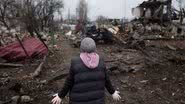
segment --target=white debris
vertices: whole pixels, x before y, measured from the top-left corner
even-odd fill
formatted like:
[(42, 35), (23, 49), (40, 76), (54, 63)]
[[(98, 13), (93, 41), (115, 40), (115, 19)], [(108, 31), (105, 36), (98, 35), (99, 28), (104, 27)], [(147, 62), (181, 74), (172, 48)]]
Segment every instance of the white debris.
[(166, 78), (161, 79), (164, 81), (165, 81), (168, 79)]
[(64, 35), (68, 36), (71, 36), (72, 35), (72, 31), (70, 31)]
[(118, 34), (117, 33), (113, 28), (109, 28), (108, 31), (114, 34)]
[(76, 40), (77, 38), (73, 33), (72, 35), (72, 31), (70, 31), (64, 35), (71, 40)]
[(11, 32), (8, 30), (3, 31), (7, 34), (9, 34)]
[(1, 27), (2, 32), (3, 31), (6, 31), (8, 29), (5, 27)]
[(115, 26), (114, 26), (110, 28), (107, 28), (109, 32), (111, 32), (113, 34), (117, 34), (119, 32), (119, 28)]
[(144, 80), (140, 81), (140, 83), (147, 83), (149, 81), (147, 80)]
[(176, 37), (172, 36), (170, 37), (173, 39)]
[(138, 18), (141, 17), (144, 13), (144, 9), (141, 7), (135, 7), (137, 8), (133, 8), (132, 11), (132, 15)]
[(15, 29), (11, 29), (10, 32), (11, 34), (15, 34), (16, 32), (16, 30)]
[(33, 99), (29, 96), (21, 96), (21, 102), (23, 103), (27, 103), (33, 101)]

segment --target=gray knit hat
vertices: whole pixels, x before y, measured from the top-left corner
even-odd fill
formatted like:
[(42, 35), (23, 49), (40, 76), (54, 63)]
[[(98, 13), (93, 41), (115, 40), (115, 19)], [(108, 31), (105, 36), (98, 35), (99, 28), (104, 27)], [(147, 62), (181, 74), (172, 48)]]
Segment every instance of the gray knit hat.
[(84, 38), (81, 42), (80, 48), (81, 52), (85, 52), (89, 53), (97, 51), (96, 50), (96, 45), (95, 41), (91, 38)]

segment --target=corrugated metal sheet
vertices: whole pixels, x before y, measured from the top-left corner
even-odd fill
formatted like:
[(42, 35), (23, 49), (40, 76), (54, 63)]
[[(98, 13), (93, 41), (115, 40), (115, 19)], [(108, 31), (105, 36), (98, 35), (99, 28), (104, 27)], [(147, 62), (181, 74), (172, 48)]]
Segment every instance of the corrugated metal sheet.
[(19, 43), (20, 42), (16, 42), (3, 47), (0, 47), (0, 58), (2, 58), (9, 61), (18, 61), (23, 60), (30, 57), (40, 56), (40, 57), (45, 55), (45, 53), (46, 55), (48, 51), (47, 49), (44, 45), (39, 39), (35, 38), (27, 38), (23, 40), (22, 43), (29, 56), (26, 55), (23, 49)]

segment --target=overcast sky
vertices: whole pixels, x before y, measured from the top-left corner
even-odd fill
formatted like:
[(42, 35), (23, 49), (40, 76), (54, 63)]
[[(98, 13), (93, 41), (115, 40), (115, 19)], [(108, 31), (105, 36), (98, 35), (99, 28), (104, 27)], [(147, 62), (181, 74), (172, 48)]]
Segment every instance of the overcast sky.
[[(88, 17), (90, 17), (90, 19), (95, 20), (97, 16), (101, 15), (111, 18), (122, 18), (124, 17), (131, 18), (133, 17), (131, 13), (131, 9), (144, 1), (147, 1), (145, 0), (86, 0), (88, 4), (89, 12)], [(64, 6), (65, 6), (63, 11), (63, 15), (65, 19), (66, 18), (69, 10), (70, 10), (71, 15), (75, 15), (76, 13), (76, 8), (78, 4), (79, 0), (63, 0), (64, 2)]]

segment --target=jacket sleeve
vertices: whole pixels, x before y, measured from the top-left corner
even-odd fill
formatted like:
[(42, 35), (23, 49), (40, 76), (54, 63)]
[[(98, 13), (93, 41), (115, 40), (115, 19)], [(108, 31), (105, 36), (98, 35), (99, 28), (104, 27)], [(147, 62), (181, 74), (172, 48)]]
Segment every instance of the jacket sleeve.
[(113, 86), (107, 73), (107, 69), (105, 67), (105, 86), (108, 92), (112, 95), (115, 91), (114, 87)]
[(63, 87), (59, 93), (58, 92), (58, 96), (61, 98), (64, 98), (67, 94), (69, 91), (70, 90), (72, 89), (74, 82), (74, 78), (73, 65), (72, 60), (71, 62), (71, 66), (69, 72), (69, 73), (66, 79)]

